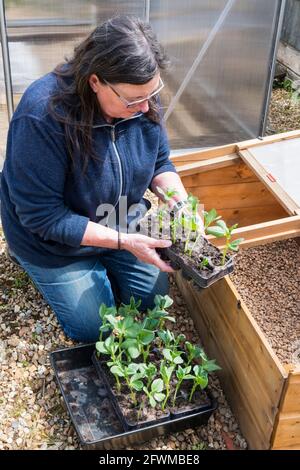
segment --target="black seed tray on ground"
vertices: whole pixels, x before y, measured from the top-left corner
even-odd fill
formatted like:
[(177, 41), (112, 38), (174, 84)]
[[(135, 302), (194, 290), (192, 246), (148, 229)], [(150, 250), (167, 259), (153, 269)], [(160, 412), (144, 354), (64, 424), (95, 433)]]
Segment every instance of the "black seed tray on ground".
[(212, 400), (212, 405), (209, 409), (187, 416), (131, 431), (124, 432), (118, 417), (115, 412), (103, 381), (98, 375), (92, 362), (92, 355), (95, 349), (95, 343), (58, 350), (50, 353), (50, 359), (66, 406), (72, 422), (78, 435), (80, 443), (84, 448), (93, 449), (119, 449), (144, 442), (153, 438), (201, 425), (206, 424), (212, 413), (217, 407), (216, 400)]
[(99, 377), (103, 378), (103, 380), (107, 388), (108, 393), (111, 398), (112, 404), (122, 424), (125, 431), (128, 431), (160, 423), (166, 421), (170, 419), (170, 413), (166, 411), (165, 415), (155, 420), (142, 421), (138, 422), (130, 422), (127, 418), (123, 413), (116, 395), (112, 389), (107, 375), (110, 371), (106, 369), (106, 361), (100, 361), (95, 350), (92, 356), (92, 361), (94, 365)]

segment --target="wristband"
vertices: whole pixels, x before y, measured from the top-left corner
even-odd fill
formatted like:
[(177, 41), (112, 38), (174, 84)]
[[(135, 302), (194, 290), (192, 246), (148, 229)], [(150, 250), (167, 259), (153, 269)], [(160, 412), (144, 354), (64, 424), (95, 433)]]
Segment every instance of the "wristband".
[(180, 200), (182, 201), (177, 201), (174, 205), (171, 210), (174, 214), (178, 212), (181, 209), (187, 205), (187, 201), (185, 200)]

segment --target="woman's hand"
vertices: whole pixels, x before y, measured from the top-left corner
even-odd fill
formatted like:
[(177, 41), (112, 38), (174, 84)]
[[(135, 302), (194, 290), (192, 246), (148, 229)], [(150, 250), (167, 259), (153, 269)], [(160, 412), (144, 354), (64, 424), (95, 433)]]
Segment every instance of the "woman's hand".
[(166, 248), (171, 246), (172, 242), (169, 240), (158, 240), (144, 235), (136, 234), (127, 234), (121, 233), (121, 249), (125, 249), (130, 252), (140, 260), (146, 263), (152, 264), (158, 267), (161, 271), (168, 272), (174, 272), (174, 270), (165, 262), (161, 258), (154, 248)]

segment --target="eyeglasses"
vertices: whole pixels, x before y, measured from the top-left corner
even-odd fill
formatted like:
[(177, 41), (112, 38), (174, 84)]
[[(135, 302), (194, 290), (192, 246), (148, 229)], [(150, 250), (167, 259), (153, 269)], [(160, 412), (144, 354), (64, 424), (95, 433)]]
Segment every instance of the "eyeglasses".
[(157, 95), (163, 88), (164, 84), (161, 78), (159, 80), (159, 87), (152, 93), (145, 98), (133, 101), (129, 101), (120, 95), (112, 85), (104, 79), (103, 80), (122, 102), (126, 107), (127, 108), (135, 107), (137, 105), (149, 100), (153, 97)]

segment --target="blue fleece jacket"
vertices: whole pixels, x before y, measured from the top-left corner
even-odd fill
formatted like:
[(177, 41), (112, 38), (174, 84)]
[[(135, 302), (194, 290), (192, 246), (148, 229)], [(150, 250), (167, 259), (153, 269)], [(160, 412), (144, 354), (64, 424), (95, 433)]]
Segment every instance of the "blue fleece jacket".
[(127, 196), (128, 207), (141, 202), (146, 189), (150, 186), (154, 176), (167, 171), (176, 171), (169, 159), (169, 146), (163, 126), (153, 123), (143, 115), (137, 115), (127, 120), (119, 120), (112, 125), (103, 120), (95, 122), (93, 133), (94, 144), (99, 160), (90, 159), (85, 175), (82, 171), (82, 162), (78, 161), (72, 170), (67, 152), (63, 126), (48, 113), (49, 96), (58, 85), (54, 74), (50, 73), (33, 83), (25, 92), (15, 112), (9, 128), (6, 159), (4, 165), (1, 184), (1, 215), (4, 232), (9, 246), (17, 255), (30, 262), (44, 267), (61, 266), (81, 257), (101, 254), (102, 248), (80, 246), (88, 221), (99, 222), (100, 218), (96, 212), (100, 204), (107, 203), (115, 205), (118, 212), (120, 194)]

